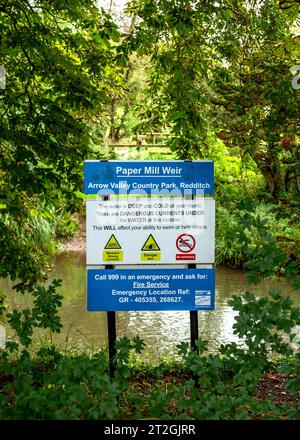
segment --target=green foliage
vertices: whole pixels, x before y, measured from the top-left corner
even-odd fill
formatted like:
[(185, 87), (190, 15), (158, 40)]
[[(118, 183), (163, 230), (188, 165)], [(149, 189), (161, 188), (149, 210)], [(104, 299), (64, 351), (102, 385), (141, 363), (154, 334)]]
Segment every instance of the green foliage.
[(5, 419), (98, 419), (135, 418), (178, 419), (294, 419), (300, 416), (299, 408), (282, 403), (270, 398), (257, 398), (257, 386), (264, 374), (276, 370), (287, 375), (286, 390), (296, 395), (300, 392), (299, 373), (299, 351), (294, 356), (291, 344), (294, 340), (293, 328), (300, 323), (300, 309), (293, 306), (292, 300), (276, 291), (272, 291), (269, 298), (256, 298), (248, 292), (241, 297), (234, 296), (228, 303), (238, 312), (234, 329), (243, 340), (243, 345), (238, 346), (234, 343), (222, 345), (217, 354), (207, 354), (207, 342), (203, 340), (196, 341), (199, 352), (190, 349), (187, 343), (178, 344), (178, 352), (182, 358), (181, 362), (165, 363), (155, 366), (142, 364), (137, 360), (145, 344), (138, 336), (131, 341), (127, 337), (118, 341), (115, 361), (116, 373), (112, 381), (108, 374), (108, 358), (106, 349), (92, 355), (64, 355), (52, 346), (40, 350), (33, 356), (25, 349), (12, 358), (8, 349), (0, 353), (0, 375), (3, 385), (0, 395), (0, 418)]
[(80, 209), (83, 200), (77, 195), (83, 184), (83, 160), (93, 156), (93, 146), (102, 143), (95, 129), (95, 118), (105, 120), (107, 113), (105, 106), (115, 94), (121, 93), (123, 86), (120, 70), (115, 66), (117, 53), (115, 47), (119, 34), (116, 26), (104, 11), (99, 11), (92, 0), (61, 2), (38, 1), (33, 3), (22, 0), (12, 1), (8, 0), (0, 8), (0, 60), (7, 73), (6, 89), (0, 90), (0, 243), (1, 250), (0, 263), (0, 277), (10, 276), (12, 280), (19, 279), (22, 284), (22, 291), (34, 289), (35, 284), (45, 278), (48, 262), (47, 256), (55, 251), (55, 235), (70, 234), (74, 229), (70, 220), (70, 214)]
[(229, 264), (235, 266), (241, 265), (245, 260), (245, 247), (238, 239), (237, 235), (240, 229), (240, 226), (238, 220), (237, 215), (233, 213), (224, 207), (221, 206), (216, 209), (216, 264)]
[[(297, 251), (296, 260), (292, 261), (286, 250), (280, 248), (279, 244), (274, 236), (278, 230), (278, 224), (275, 226), (275, 216), (264, 217), (257, 213), (246, 212), (239, 212), (240, 222), (240, 230), (238, 233), (238, 238), (246, 248), (245, 252), (247, 259), (245, 266), (249, 271), (248, 277), (255, 282), (259, 283), (259, 275), (270, 276), (276, 274), (279, 270), (288, 275), (296, 275), (299, 271), (299, 256)], [(287, 237), (288, 231), (283, 228), (283, 232)]]
[(26, 308), (19, 312), (15, 310), (7, 314), (7, 321), (20, 339), (21, 344), (27, 347), (32, 343), (33, 328), (42, 328), (46, 329), (49, 328), (51, 332), (59, 332), (61, 327), (60, 320), (58, 313), (58, 308), (62, 305), (61, 301), (63, 297), (56, 292), (56, 288), (61, 285), (61, 280), (54, 280), (48, 288), (38, 285), (36, 287), (32, 294), (34, 298), (32, 309)]
[[(149, 67), (149, 61), (148, 57), (141, 57), (134, 53), (127, 55), (128, 49), (125, 39), (118, 47), (118, 59), (120, 63), (120, 56), (126, 56), (126, 63), (123, 68), (126, 82), (126, 90), (117, 97), (111, 100), (108, 110), (110, 115), (107, 125), (106, 131), (107, 141), (115, 143), (120, 141), (124, 144), (124, 139), (132, 137), (136, 132), (140, 131), (145, 132), (149, 131), (148, 119), (152, 102), (150, 98), (145, 101), (144, 91), (147, 86), (148, 75), (147, 72), (147, 67)], [(157, 129), (159, 130), (162, 128), (158, 126)], [(146, 124), (143, 122), (146, 120)]]
[(284, 361), (280, 363), (279, 367), (279, 371), (283, 372), (288, 378), (287, 382), (286, 383), (286, 388), (292, 393), (290, 394), (296, 395), (299, 393), (300, 387), (300, 352), (298, 351), (295, 356), (284, 360)]
[[(286, 361), (278, 365), (279, 370), (291, 374), (292, 379), (286, 383), (286, 388), (299, 394), (299, 354), (294, 358), (287, 357), (292, 353), (290, 342), (295, 338), (291, 328), (300, 323), (300, 309), (294, 307), (289, 299), (278, 292), (270, 292), (270, 299), (266, 298), (257, 299), (247, 292), (242, 298), (234, 297), (229, 303), (238, 313), (235, 326), (236, 333), (244, 339), (245, 347), (239, 347), (234, 343), (221, 346), (218, 354), (206, 354), (206, 341), (198, 340), (199, 353), (190, 350), (187, 343), (181, 343), (178, 347), (183, 362), (172, 375), (164, 376), (161, 365), (150, 371), (155, 380), (152, 386), (148, 386), (147, 391), (142, 394), (133, 385), (123, 397), (122, 405), (133, 417), (190, 419), (253, 419), (296, 418), (300, 416), (299, 408), (286, 405), (271, 399), (256, 399), (257, 384), (265, 373), (272, 371), (275, 367), (271, 357), (280, 354), (285, 356)], [(140, 386), (144, 388), (146, 384), (142, 382)], [(184, 374), (189, 377), (185, 379)]]
[[(270, 357), (279, 354), (287, 356), (293, 352), (289, 344), (295, 336), (292, 332), (293, 328), (300, 323), (300, 309), (293, 307), (291, 300), (276, 291), (270, 293), (271, 299), (265, 298), (257, 299), (251, 294), (247, 293), (240, 297), (235, 296), (228, 302), (238, 313), (234, 327), (235, 333), (244, 338), (245, 348), (239, 348), (233, 343), (221, 346), (219, 354), (204, 356), (185, 349), (184, 356), (188, 369), (193, 373), (193, 377), (197, 379), (198, 388), (193, 388), (191, 401), (185, 402), (181, 400), (180, 407), (184, 416), (188, 410), (197, 418), (229, 419), (228, 418), (242, 419), (255, 417), (259, 414), (261, 418), (274, 418), (286, 416), (286, 408), (271, 401), (258, 401), (254, 398), (256, 391), (256, 386), (263, 373), (270, 371), (274, 366)], [(296, 410), (291, 412), (291, 418), (300, 413)], [(293, 375), (293, 385), (297, 377)], [(294, 390), (299, 393), (299, 387)], [(296, 374), (296, 368), (292, 372)], [(261, 417), (266, 412), (265, 416)]]
[(261, 298), (257, 299), (253, 294), (247, 292), (241, 297), (234, 295), (227, 303), (240, 313), (236, 318), (236, 322), (233, 327), (235, 334), (242, 338), (247, 346), (249, 355), (254, 358), (259, 357), (267, 359), (269, 352), (276, 354), (287, 356), (292, 354), (293, 350), (283, 338), (283, 334), (288, 335), (288, 341), (292, 342), (295, 337), (294, 328), (300, 324), (300, 309), (293, 306), (293, 302), (289, 297), (281, 295), (279, 290), (270, 291), (271, 301), (267, 298)]
[[(4, 387), (4, 392), (10, 395), (5, 398), (6, 405), (1, 405), (0, 418), (19, 419), (78, 419), (82, 418), (91, 419), (105, 419), (114, 418), (118, 415), (117, 400), (119, 389), (117, 382), (112, 383), (106, 370), (107, 360), (105, 353), (101, 352), (92, 358), (82, 356), (73, 358), (65, 357), (52, 348), (48, 350), (40, 350), (37, 360), (30, 357), (28, 352), (24, 351), (13, 367), (10, 365), (10, 373), (14, 378), (13, 382), (8, 382)], [(5, 362), (1, 369), (2, 374), (5, 370)], [(6, 362), (6, 370), (8, 365)]]
[[(145, 366), (137, 358), (145, 345), (139, 337), (117, 341), (114, 378), (109, 378), (107, 353), (64, 355), (51, 345), (32, 354), (32, 339), (37, 328), (49, 329), (51, 334), (61, 330), (59, 313), (62, 297), (57, 291), (61, 281), (45, 286), (50, 255), (56, 251), (56, 237), (70, 236), (76, 227), (72, 214), (82, 209), (82, 159), (112, 157), (114, 153), (103, 145), (106, 137), (116, 141), (139, 130), (162, 130), (171, 133), (169, 145), (178, 158), (210, 158), (216, 162), (217, 222), (217, 261), (245, 265), (252, 281), (279, 273), (294, 277), (294, 284), (299, 286), (299, 218), (299, 97), (291, 86), (290, 67), (296, 63), (299, 52), (291, 33), (299, 9), (295, 7), (284, 9), (283, 2), (271, 1), (252, 2), (241, 0), (233, 2), (148, 1), (133, 1), (129, 9), (134, 16), (128, 33), (121, 35), (108, 13), (99, 11), (92, 0), (48, 1), (7, 0), (0, 8), (0, 61), (7, 71), (7, 88), (0, 91), (0, 277), (11, 277), (17, 291), (32, 294), (32, 306), (20, 311), (7, 309), (4, 297), (0, 296), (0, 317), (15, 331), (16, 341), (8, 341), (0, 356), (0, 419), (112, 419), (120, 417), (202, 419), (299, 418), (299, 407), (257, 397), (257, 386), (264, 375), (275, 369), (287, 376), (286, 389), (297, 397), (299, 390), (299, 352), (293, 352), (295, 326), (300, 324), (299, 309), (287, 298), (275, 290), (270, 293), (271, 298), (256, 298), (250, 293), (232, 297), (229, 304), (237, 313), (234, 329), (242, 343), (222, 345), (217, 354), (207, 354), (207, 341), (197, 340), (198, 351), (191, 351), (185, 342), (178, 347), (182, 362), (171, 365)], [(269, 191), (262, 194), (262, 175)], [(152, 159), (161, 157), (161, 152), (153, 152)], [(142, 159), (151, 157), (142, 153)]]
[[(106, 107), (114, 96), (120, 94), (123, 88), (123, 79), (117, 64), (116, 44), (119, 38), (119, 31), (107, 13), (97, 8), (93, 0), (77, 0), (53, 2), (46, 1), (32, 2), (21, 0), (14, 1), (8, 0), (0, 7), (0, 64), (5, 67), (7, 76), (6, 87), (0, 91), (0, 275), (17, 283), (14, 287), (19, 292), (32, 294), (33, 306), (20, 311), (1, 308), (1, 319), (15, 331), (21, 345), (30, 346), (35, 328), (49, 328), (51, 334), (59, 331), (61, 326), (58, 312), (62, 297), (55, 291), (59, 284), (56, 280), (48, 287), (43, 286), (51, 267), (50, 259), (57, 250), (57, 239), (71, 236), (77, 228), (72, 213), (82, 210), (83, 160), (95, 157), (95, 149), (99, 158), (109, 154), (101, 146), (103, 140), (100, 127), (109, 116)], [(8, 344), (11, 351), (18, 347), (14, 344)]]
[[(232, 198), (223, 204), (219, 203), (216, 210), (216, 262), (220, 264), (228, 263), (237, 266), (243, 265), (248, 270), (247, 277), (259, 281), (259, 275), (269, 276), (280, 273), (295, 277), (299, 270), (300, 258), (298, 241), (299, 227), (298, 220), (285, 216), (284, 210), (273, 204), (256, 203), (248, 199), (248, 194), (240, 192), (239, 198)], [(217, 198), (222, 199), (222, 194)]]
[(5, 296), (1, 289), (0, 291), (0, 322), (2, 322), (4, 313), (6, 309), (5, 300)]
[(210, 140), (212, 133), (248, 161), (249, 155), (256, 164), (265, 180), (269, 192), (273, 198), (289, 200), (296, 196), (299, 204), (299, 94), (291, 86), (292, 76), (290, 70), (299, 60), (298, 38), (294, 38), (298, 31), (299, 6), (283, 9), (277, 0), (264, 0), (259, 3), (239, 0), (232, 4), (225, 0), (218, 3), (180, 0), (175, 3), (167, 1), (139, 0), (131, 2), (127, 11), (138, 18), (136, 28), (127, 38), (131, 50), (149, 56), (152, 64), (149, 76), (148, 94), (151, 106), (147, 120), (150, 127), (159, 121), (160, 127), (170, 127), (175, 137), (170, 144), (180, 159), (208, 158)]
[(58, 238), (71, 238), (77, 230), (79, 225), (78, 219), (73, 216), (71, 216), (67, 213), (63, 212), (55, 220), (55, 236)]

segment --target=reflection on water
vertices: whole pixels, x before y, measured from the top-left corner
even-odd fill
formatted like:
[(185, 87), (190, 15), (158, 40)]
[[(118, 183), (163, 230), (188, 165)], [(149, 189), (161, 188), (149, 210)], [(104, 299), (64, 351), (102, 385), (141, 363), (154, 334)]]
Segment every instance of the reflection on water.
[[(85, 254), (76, 254), (62, 254), (56, 258), (56, 269), (51, 275), (51, 279), (60, 278), (64, 281), (60, 290), (64, 297), (61, 313), (62, 323), (64, 327), (62, 333), (54, 337), (56, 342), (64, 347), (67, 339), (67, 347), (77, 346), (100, 347), (107, 345), (107, 325), (105, 312), (87, 312), (85, 293), (86, 287), (85, 264)], [(300, 301), (300, 296), (291, 288), (286, 280), (266, 280), (258, 286), (253, 286), (246, 283), (243, 271), (219, 267), (216, 272), (216, 310), (212, 312), (198, 312), (200, 337), (209, 340), (209, 349), (214, 352), (220, 344), (234, 341), (239, 343), (238, 339), (233, 333), (232, 329), (235, 313), (226, 303), (231, 294), (239, 294), (248, 289), (258, 295), (262, 295), (272, 287), (279, 287), (299, 305)], [(138, 335), (143, 339), (147, 346), (147, 354), (152, 358), (157, 358), (163, 354), (174, 354), (176, 350), (176, 345), (182, 341), (189, 341), (189, 312), (169, 311), (171, 312), (117, 312), (117, 331), (118, 337), (127, 336), (131, 338)], [(7, 279), (0, 282), (0, 288), (9, 293), (10, 302), (14, 308), (20, 309), (29, 304), (26, 295), (17, 294), (11, 291), (11, 285)]]

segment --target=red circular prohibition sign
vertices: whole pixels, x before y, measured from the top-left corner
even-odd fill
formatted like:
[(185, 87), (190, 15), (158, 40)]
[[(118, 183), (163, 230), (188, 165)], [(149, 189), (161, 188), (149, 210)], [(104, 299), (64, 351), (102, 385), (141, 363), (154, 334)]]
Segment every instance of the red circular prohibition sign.
[[(196, 242), (195, 238), (192, 235), (184, 233), (185, 234), (181, 234), (176, 240), (176, 246), (179, 251), (183, 253), (188, 253), (192, 251), (195, 248)], [(182, 249), (182, 247), (184, 248), (186, 249)]]

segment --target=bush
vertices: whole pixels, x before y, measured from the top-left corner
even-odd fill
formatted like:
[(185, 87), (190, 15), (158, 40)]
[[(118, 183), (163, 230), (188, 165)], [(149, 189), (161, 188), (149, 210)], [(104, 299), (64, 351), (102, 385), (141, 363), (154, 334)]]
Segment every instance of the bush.
[[(299, 242), (300, 238), (298, 224), (296, 219), (291, 220), (285, 216), (279, 208), (271, 204), (261, 204), (257, 206), (247, 200), (243, 200), (238, 211), (235, 207), (233, 210), (227, 206), (222, 206), (217, 207), (216, 216), (216, 264), (229, 264), (235, 266), (243, 266), (251, 270), (255, 267), (250, 263), (256, 260), (257, 264), (256, 270), (268, 276), (271, 274), (262, 270), (264, 264), (271, 269), (272, 274), (281, 272), (285, 270), (287, 264), (293, 262), (293, 266), (290, 266), (288, 275), (297, 273), (299, 270), (300, 259)], [(266, 261), (273, 257), (276, 261)]]
[(145, 365), (134, 361), (145, 345), (138, 337), (131, 341), (126, 337), (118, 341), (115, 362), (116, 372), (113, 378), (109, 378), (107, 350), (103, 350), (90, 356), (85, 354), (70, 356), (60, 353), (53, 347), (43, 348), (34, 355), (24, 349), (18, 353), (9, 342), (7, 350), (1, 352), (0, 374), (2, 386), (0, 394), (0, 419), (114, 419), (118, 418), (205, 419), (296, 418), (300, 416), (299, 406), (282, 403), (270, 398), (257, 398), (257, 385), (264, 375), (274, 370), (287, 373), (286, 390), (296, 394), (300, 392), (299, 371), (299, 353), (294, 356), (290, 343), (295, 340), (294, 327), (300, 324), (300, 309), (293, 306), (292, 300), (273, 290), (268, 298), (256, 298), (248, 292), (241, 297), (235, 296), (228, 302), (238, 313), (234, 327), (234, 332), (243, 339), (244, 346), (239, 347), (234, 343), (222, 345), (217, 354), (207, 354), (207, 341), (197, 340), (198, 352), (190, 350), (187, 343), (181, 343), (178, 347), (182, 360), (167, 365), (163, 363), (157, 366)]

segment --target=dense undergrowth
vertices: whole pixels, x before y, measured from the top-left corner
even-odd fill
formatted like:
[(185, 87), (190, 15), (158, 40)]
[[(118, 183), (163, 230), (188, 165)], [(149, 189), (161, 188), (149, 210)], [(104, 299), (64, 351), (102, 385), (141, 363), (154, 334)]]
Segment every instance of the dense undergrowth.
[[(139, 419), (143, 418), (170, 419), (292, 419), (300, 418), (300, 359), (299, 352), (294, 353), (291, 343), (297, 346), (299, 341), (293, 330), (300, 325), (300, 309), (293, 306), (292, 300), (276, 291), (271, 291), (268, 298), (257, 299), (247, 291), (242, 297), (234, 296), (228, 302), (238, 313), (233, 331), (244, 341), (241, 345), (231, 343), (220, 346), (217, 354), (207, 354), (207, 341), (197, 340), (198, 352), (190, 350), (187, 343), (178, 344), (178, 350), (181, 360), (164, 362), (156, 366), (143, 364), (140, 357), (145, 344), (138, 336), (131, 341), (127, 337), (117, 341), (116, 370), (112, 381), (108, 372), (108, 358), (106, 350), (91, 354), (70, 355), (59, 352), (54, 346), (44, 347), (35, 354), (30, 354), (30, 341), (24, 337), (20, 349), (12, 342), (8, 343), (7, 350), (0, 353), (0, 419)], [(261, 380), (270, 372), (284, 375), (284, 393), (289, 395), (290, 401), (278, 401), (274, 396), (258, 397), (257, 388)]]
[[(247, 200), (243, 207), (241, 201), (237, 202), (243, 209), (238, 209), (238, 206), (229, 206), (224, 203), (217, 206), (216, 221), (216, 260), (217, 264), (226, 264), (235, 267), (240, 267), (247, 266), (249, 248), (248, 243), (241, 242), (239, 235), (243, 226), (243, 218), (248, 215), (253, 221), (253, 229), (251, 235), (249, 235), (250, 247), (254, 248), (259, 238), (259, 226), (262, 225), (267, 229), (281, 251), (286, 253), (292, 261), (299, 265), (300, 257), (300, 230), (299, 217), (295, 209), (289, 217), (287, 214), (287, 209), (274, 204), (257, 200)], [(278, 266), (278, 272), (280, 273), (284, 267), (284, 262)], [(257, 227), (255, 226), (255, 218), (257, 221)]]

